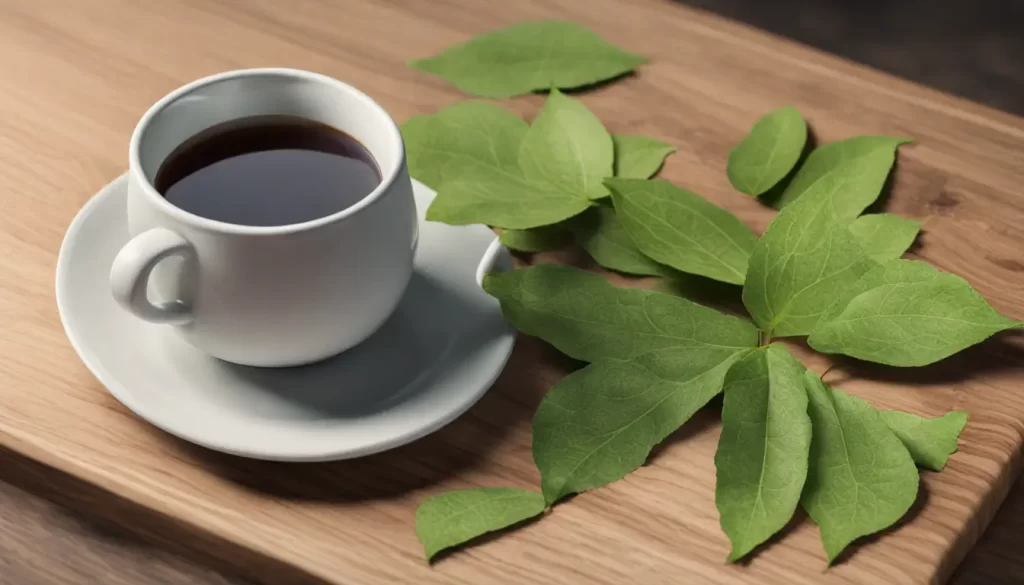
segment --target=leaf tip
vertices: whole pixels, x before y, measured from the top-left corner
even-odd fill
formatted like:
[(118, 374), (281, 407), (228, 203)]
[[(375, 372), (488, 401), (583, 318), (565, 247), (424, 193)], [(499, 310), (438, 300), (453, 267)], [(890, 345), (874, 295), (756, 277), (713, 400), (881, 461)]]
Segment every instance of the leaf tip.
[(794, 114), (802, 121), (804, 121), (804, 117), (798, 108), (794, 105), (790, 104), (779, 108), (779, 111), (784, 112), (787, 114)]
[(827, 571), (839, 558), (848, 545), (853, 542), (853, 539), (841, 544), (824, 542), (824, 537), (823, 542), (827, 559), (825, 570)]
[(424, 544), (424, 558), (428, 565), (432, 565), (436, 556), (441, 550)]
[(425, 218), (427, 221), (442, 222), (444, 221), (444, 215), (443, 211), (438, 211), (437, 201), (436, 197), (433, 203), (429, 206), (425, 214)]
[[(546, 510), (552, 507), (558, 502), (573, 493), (566, 489), (566, 485), (564, 479), (555, 484), (550, 478), (546, 481), (542, 472), (541, 492)], [(536, 434), (533, 436), (536, 438)]]
[(431, 58), (417, 58), (415, 59), (410, 59), (406, 61), (406, 66), (416, 70), (423, 71), (429, 73), (435, 73), (430, 69), (431, 63)]
[(627, 179), (610, 177), (603, 180), (602, 184), (606, 187), (613, 201), (617, 201), (623, 197), (623, 187), (625, 187), (631, 179)]
[(502, 279), (507, 275), (512, 275), (515, 271), (510, 272), (495, 272), (485, 273), (481, 282), (481, 286), (485, 292), (492, 296), (496, 296), (500, 292), (499, 289), (502, 283)]
[(740, 549), (737, 545), (733, 545), (732, 549), (726, 558), (726, 563), (734, 563), (744, 558), (750, 551), (749, 549)]
[(561, 490), (547, 489), (547, 486), (542, 486), (542, 493), (544, 500), (545, 509), (551, 509), (558, 501), (565, 496), (561, 492)]
[(633, 52), (623, 51), (629, 56), (629, 60), (634, 68), (640, 65), (647, 64), (650, 60), (650, 58)]

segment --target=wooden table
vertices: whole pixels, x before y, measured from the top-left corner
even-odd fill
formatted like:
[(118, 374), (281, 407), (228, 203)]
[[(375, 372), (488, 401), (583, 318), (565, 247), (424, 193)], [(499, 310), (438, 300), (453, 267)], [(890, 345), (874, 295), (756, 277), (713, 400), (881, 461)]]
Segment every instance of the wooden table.
[[(131, 533), (88, 515), (73, 511), (0, 481), (0, 572), (11, 585), (81, 585), (89, 582), (113, 585), (252, 585), (241, 577), (226, 576), (150, 543)], [(961, 564), (950, 581), (951, 585), (1019, 585), (1024, 582), (1024, 561), (1019, 536), (1024, 528), (1024, 481), (1019, 481), (978, 543)], [(53, 483), (51, 473), (36, 468), (37, 473), (20, 472), (15, 480), (24, 487), (32, 487), (60, 500), (60, 490), (81, 490), (71, 482)], [(36, 482), (45, 479), (48, 485), (44, 486)]]
[[(767, 568), (789, 565), (808, 579), (819, 578), (820, 548), (806, 523), (757, 557), (747, 569), (719, 565), (726, 551), (710, 503), (707, 481), (716, 430), (714, 412), (707, 412), (636, 478), (579, 498), (557, 511), (558, 519), (453, 557), (431, 572), (422, 567), (410, 528), (412, 507), (426, 493), (478, 483), (528, 486), (537, 483), (528, 455), (528, 415), (545, 388), (566, 369), (552, 351), (535, 341), (522, 340), (511, 365), (526, 375), (507, 374), (472, 413), (436, 436), (385, 456), (339, 465), (295, 467), (245, 462), (196, 449), (148, 428), (113, 401), (80, 365), (61, 333), (53, 303), (52, 276), (60, 236), (77, 209), (101, 186), (124, 170), (127, 138), (136, 119), (149, 104), (184, 81), (230, 68), (281, 65), (316, 70), (353, 82), (378, 99), (399, 121), (464, 98), (441, 81), (405, 69), (404, 60), (428, 54), (467, 35), (524, 19), (563, 17), (591, 26), (614, 42), (654, 59), (638, 76), (583, 97), (613, 132), (651, 133), (681, 146), (664, 175), (730, 209), (760, 230), (771, 214), (728, 188), (723, 171), (724, 156), (758, 114), (789, 102), (801, 106), (823, 141), (860, 133), (910, 134), (922, 140), (902, 162), (892, 200), (897, 212), (926, 219), (922, 255), (974, 282), (1002, 310), (1022, 319), (1020, 245), (1024, 212), (1015, 196), (1024, 182), (1024, 121), (847, 63), (787, 42), (658, 0), (610, 0), (497, 3), (482, 0), (299, 2), (285, 10), (274, 0), (139, 2), (132, 0), (0, 0), (0, 243), (6, 277), (0, 284), (0, 440), (0, 476), (64, 504), (113, 520), (198, 560), (218, 563), (269, 583), (323, 582), (315, 577), (384, 583), (398, 571), (416, 572), (416, 580), (490, 582), (528, 577), (542, 562), (577, 557), (549, 574), (549, 579), (598, 566), (645, 581), (670, 578), (621, 562), (627, 552), (653, 572), (651, 550), (680, 570), (691, 553), (706, 560), (693, 581), (748, 580)], [(854, 558), (821, 578), (853, 584), (893, 570), (904, 583), (910, 575), (947, 576), (987, 523), (1020, 467), (1020, 419), (1024, 394), (1006, 394), (969, 426), (970, 441), (942, 475), (925, 478), (934, 493), (915, 521), (882, 540), (863, 546)], [(975, 410), (987, 389), (1011, 387), (1017, 344), (1012, 340), (970, 354), (1002, 367), (963, 388), (901, 388), (907, 377), (886, 384), (850, 382), (855, 391), (935, 409), (960, 404)], [(362, 517), (368, 521), (369, 545), (355, 536), (334, 549), (323, 545)], [(688, 500), (691, 512), (660, 522), (657, 507)], [(534, 95), (503, 104), (531, 116), (542, 99)], [(962, 582), (987, 582), (996, 552)], [(1010, 559), (994, 575), (1020, 573)], [(36, 552), (36, 564), (60, 571)], [(16, 533), (7, 520), (0, 535)], [(622, 534), (609, 529), (633, 521)], [(285, 539), (267, 543), (266, 533)]]

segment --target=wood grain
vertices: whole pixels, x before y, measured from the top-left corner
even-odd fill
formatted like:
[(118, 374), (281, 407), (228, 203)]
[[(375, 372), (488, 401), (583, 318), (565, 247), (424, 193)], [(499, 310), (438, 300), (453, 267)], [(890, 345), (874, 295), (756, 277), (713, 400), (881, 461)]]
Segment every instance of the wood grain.
[(1024, 478), (1019, 478), (982, 537), (956, 570), (950, 581), (953, 585), (1019, 585), (1024, 582), (1024, 550), (1020, 542), (1020, 536), (1024, 522)]
[[(253, 585), (242, 577), (212, 572), (193, 561), (204, 556), (189, 531), (167, 530), (168, 522), (111, 495), (105, 501), (95, 487), (12, 454), (4, 453), (0, 458), (5, 477), (15, 480), (19, 487), (0, 482), (0, 572), (9, 582), (21, 585), (77, 585), (102, 582), (106, 585)], [(1024, 582), (1024, 556), (1020, 551), (1019, 536), (1024, 517), (1024, 482), (1019, 479), (982, 538), (957, 569), (951, 581), (952, 585), (1019, 585)], [(188, 562), (170, 551), (185, 553), (193, 562)], [(276, 581), (292, 584), (288, 574)], [(274, 582), (268, 573), (263, 573), (265, 581)], [(121, 514), (112, 518), (112, 510), (121, 510)], [(220, 567), (225, 563), (212, 559)]]
[[(0, 483), (0, 536), (0, 582), (15, 585), (81, 585), (89, 583), (102, 583), (106, 585), (241, 585), (240, 580), (233, 579), (141, 542), (130, 534), (113, 526), (100, 524), (89, 518), (30, 495), (6, 483)], [(53, 472), (45, 470), (46, 482), (83, 493), (90, 492), (71, 482), (53, 482)]]
[[(823, 574), (824, 556), (812, 523), (800, 520), (746, 565), (725, 565), (726, 545), (713, 504), (713, 454), (718, 435), (717, 414), (708, 408), (661, 447), (651, 464), (608, 488), (579, 496), (538, 522), (427, 566), (411, 529), (415, 506), (424, 496), (447, 489), (482, 485), (534, 487), (539, 479), (530, 459), (529, 417), (544, 391), (572, 366), (541, 342), (521, 338), (506, 373), (473, 411), (436, 434), (405, 448), (357, 461), (299, 466), (240, 460), (187, 445), (142, 424), (115, 402), (81, 365), (61, 332), (51, 289), (57, 250), (65, 227), (89, 196), (122, 171), (131, 128), (148, 105), (181, 83), (219, 70), (253, 66), (292, 66), (319, 71), (358, 85), (401, 120), (464, 98), (442, 81), (404, 68), (405, 59), (427, 55), (478, 32), (526, 19), (566, 17), (592, 27), (610, 40), (653, 59), (638, 75), (581, 96), (612, 132), (647, 133), (680, 146), (662, 174), (731, 210), (760, 231), (772, 213), (729, 188), (724, 174), (725, 155), (758, 116), (783, 104), (799, 105), (822, 142), (865, 132), (915, 136), (919, 141), (902, 154), (888, 209), (926, 222), (917, 255), (970, 280), (1001, 312), (1023, 319), (1024, 165), (1024, 121), (890, 77), (724, 21), (658, 0), (524, 1), (497, 3), (481, 0), (296, 2), (286, 10), (273, 0), (138, 2), (127, 0), (0, 0), (0, 202), (0, 246), (8, 252), (0, 261), (0, 443), (12, 451), (87, 482), (109, 496), (99, 513), (130, 503), (133, 514), (109, 512), (123, 521), (141, 512), (180, 531), (178, 546), (266, 582), (385, 583), (675, 583), (684, 575), (687, 583), (919, 583), (944, 581), (986, 526), (1020, 468), (1024, 405), (1020, 384), (1024, 338), (1007, 334), (931, 368), (895, 371), (842, 361), (829, 380), (881, 407), (903, 408), (931, 416), (958, 407), (972, 412), (960, 451), (942, 474), (924, 473), (920, 501), (901, 526), (863, 543), (843, 562)], [(532, 117), (543, 98), (534, 96), (503, 102), (511, 109)], [(807, 353), (808, 365), (821, 370), (828, 362)]]

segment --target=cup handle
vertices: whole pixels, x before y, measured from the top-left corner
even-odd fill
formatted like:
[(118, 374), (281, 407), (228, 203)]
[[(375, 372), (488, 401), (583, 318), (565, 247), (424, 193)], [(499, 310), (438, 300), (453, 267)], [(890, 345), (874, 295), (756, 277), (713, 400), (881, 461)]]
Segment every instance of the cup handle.
[(152, 270), (163, 260), (173, 256), (180, 256), (188, 260), (195, 259), (195, 248), (179, 234), (166, 228), (152, 228), (131, 239), (119, 252), (113, 262), (110, 273), (110, 286), (113, 297), (124, 308), (141, 319), (152, 323), (182, 325), (190, 322), (193, 318), (191, 308), (188, 304), (180, 300), (158, 303), (151, 302), (147, 294), (147, 287)]

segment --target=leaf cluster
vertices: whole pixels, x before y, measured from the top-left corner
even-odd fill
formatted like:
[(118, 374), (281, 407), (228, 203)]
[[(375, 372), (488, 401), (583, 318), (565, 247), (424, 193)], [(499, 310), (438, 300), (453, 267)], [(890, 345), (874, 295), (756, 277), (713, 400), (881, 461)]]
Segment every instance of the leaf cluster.
[(921, 224), (890, 214), (863, 214), (881, 192), (905, 138), (860, 136), (814, 148), (804, 159), (808, 127), (795, 107), (766, 114), (728, 157), (726, 175), (736, 190), (758, 198), (776, 190), (779, 213), (760, 237), (729, 212), (686, 189), (652, 177), (675, 148), (654, 138), (612, 135), (582, 103), (554, 89), (594, 82), (598, 74), (570, 76), (565, 71), (583, 65), (556, 50), (550, 58), (558, 70), (526, 75), (516, 65), (471, 81), (458, 75), (480, 72), (479, 63), (497, 64), (495, 38), (550, 50), (550, 39), (526, 40), (511, 28), (474, 40), (419, 65), (487, 97), (551, 88), (545, 104), (531, 124), (492, 104), (469, 101), (408, 121), (403, 127), (412, 175), (438, 190), (427, 219), (458, 225), (480, 223), (502, 229), (501, 240), (514, 249), (531, 252), (578, 243), (604, 268), (627, 274), (667, 278), (693, 274), (740, 288), (749, 319), (731, 316), (678, 295), (612, 285), (599, 275), (569, 267), (544, 264), (485, 277), (484, 285), (517, 330), (544, 340), (566, 355), (589, 364), (551, 387), (533, 418), (533, 459), (541, 474), (540, 493), (508, 488), (483, 488), (439, 495), (422, 502), (416, 528), (429, 557), (442, 549), (538, 515), (570, 495), (607, 485), (643, 465), (652, 449), (719, 393), (724, 393), (715, 496), (722, 528), (732, 543), (730, 562), (744, 557), (780, 530), (801, 506), (818, 526), (830, 564), (852, 541), (895, 524), (918, 497), (918, 467), (939, 472), (955, 449), (968, 414), (956, 410), (936, 419), (876, 408), (827, 384), (793, 357), (779, 338), (804, 336), (813, 349), (902, 368), (929, 365), (1019, 323), (999, 314), (965, 280), (918, 261), (901, 259), (918, 234)]

